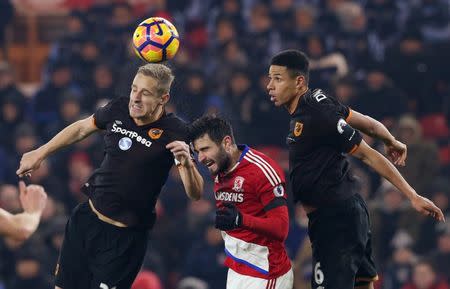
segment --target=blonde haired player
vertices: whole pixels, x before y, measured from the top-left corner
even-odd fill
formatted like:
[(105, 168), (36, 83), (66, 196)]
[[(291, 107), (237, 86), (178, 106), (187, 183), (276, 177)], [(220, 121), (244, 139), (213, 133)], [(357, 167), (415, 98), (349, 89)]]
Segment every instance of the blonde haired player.
[(170, 89), (174, 76), (169, 68), (161, 64), (147, 64), (139, 68), (131, 85), (129, 98), (121, 97), (113, 100), (105, 106), (97, 110), (92, 116), (69, 125), (48, 142), (39, 148), (23, 155), (17, 174), (20, 176), (32, 173), (47, 156), (59, 149), (81, 140), (95, 132), (104, 131), (105, 154), (102, 163), (86, 183), (83, 190), (89, 199), (75, 208), (67, 224), (65, 237), (56, 270), (56, 288), (73, 289), (99, 288), (104, 289), (129, 289), (140, 269), (146, 250), (149, 232), (156, 219), (155, 207), (156, 201), (172, 166), (176, 163), (187, 194), (191, 199), (198, 200), (203, 190), (203, 180), (192, 160), (187, 142), (188, 138), (187, 124), (176, 116), (165, 111), (165, 106), (169, 100)]

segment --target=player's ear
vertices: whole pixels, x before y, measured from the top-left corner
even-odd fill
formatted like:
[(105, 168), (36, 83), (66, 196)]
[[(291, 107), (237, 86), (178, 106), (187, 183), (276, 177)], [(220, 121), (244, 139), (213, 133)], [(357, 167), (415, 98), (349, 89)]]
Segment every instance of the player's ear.
[(300, 75), (296, 77), (296, 86), (299, 88), (304, 85), (305, 81), (305, 77), (302, 75)]
[(169, 100), (170, 99), (170, 95), (169, 94), (165, 94), (161, 96), (160, 100), (160, 104), (162, 105), (166, 104)]
[(230, 149), (232, 145), (232, 140), (231, 136), (228, 136), (228, 135), (223, 138), (222, 143), (224, 146), (226, 151), (229, 152)]

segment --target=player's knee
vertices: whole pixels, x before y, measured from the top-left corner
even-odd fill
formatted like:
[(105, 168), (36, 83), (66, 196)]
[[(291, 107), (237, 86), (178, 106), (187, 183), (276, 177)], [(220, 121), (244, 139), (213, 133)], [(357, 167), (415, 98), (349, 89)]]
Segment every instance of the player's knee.
[(56, 286), (55, 285), (55, 289), (63, 289), (63, 288)]

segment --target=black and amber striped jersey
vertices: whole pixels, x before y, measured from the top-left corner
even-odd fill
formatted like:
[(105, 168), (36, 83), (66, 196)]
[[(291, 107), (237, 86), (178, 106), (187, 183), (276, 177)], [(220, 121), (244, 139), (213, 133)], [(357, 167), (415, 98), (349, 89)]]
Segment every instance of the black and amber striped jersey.
[(104, 131), (104, 158), (99, 168), (95, 171), (83, 189), (93, 203), (95, 208), (102, 214), (114, 220), (130, 226), (140, 226), (151, 227), (155, 220), (155, 204), (162, 187), (167, 179), (170, 170), (174, 163), (173, 153), (166, 149), (166, 145), (175, 140), (187, 141), (188, 131), (186, 123), (173, 114), (163, 114), (161, 118), (152, 123), (140, 126), (136, 124), (129, 114), (128, 105), (129, 98), (118, 98), (113, 100), (104, 107), (98, 109), (94, 114), (95, 125)]
[(355, 150), (362, 140), (361, 134), (346, 122), (351, 116), (351, 110), (319, 89), (313, 91), (309, 90), (301, 97), (295, 111), (291, 116), (290, 129), (287, 142), (289, 148), (290, 176), (294, 199), (310, 206), (318, 207), (347, 198), (355, 193), (354, 179), (349, 172), (349, 163), (344, 153), (350, 153)]

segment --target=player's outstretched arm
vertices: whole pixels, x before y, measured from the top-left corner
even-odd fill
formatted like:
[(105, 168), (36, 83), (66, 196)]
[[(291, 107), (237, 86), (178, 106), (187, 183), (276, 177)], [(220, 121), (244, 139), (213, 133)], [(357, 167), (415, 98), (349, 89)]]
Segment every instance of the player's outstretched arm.
[(19, 183), (20, 199), (24, 212), (19, 214), (13, 215), (0, 208), (0, 235), (13, 238), (18, 240), (23, 241), (30, 237), (31, 234), (34, 233), (38, 226), (42, 212), (45, 207), (47, 196), (42, 186), (32, 185), (26, 187), (22, 181)]
[(39, 168), (42, 161), (52, 153), (62, 148), (79, 141), (82, 140), (99, 129), (95, 125), (93, 116), (89, 117), (75, 122), (65, 128), (61, 131), (48, 142), (37, 149), (24, 154), (21, 159), (19, 167), (16, 173), (19, 177), (22, 177), (31, 174), (31, 172)]
[(177, 165), (186, 193), (190, 199), (195, 200), (200, 200), (203, 190), (204, 181), (191, 157), (189, 145), (183, 141), (173, 141), (166, 146), (174, 155), (177, 162)]
[(406, 181), (395, 167), (382, 155), (377, 151), (373, 149), (363, 140), (353, 154), (356, 157), (360, 158), (365, 163), (371, 167), (382, 176), (385, 178), (401, 191), (411, 202), (413, 207), (419, 212), (425, 215), (430, 216), (440, 221), (445, 221), (442, 211), (430, 200), (419, 195)]
[(347, 119), (348, 123), (353, 127), (372, 137), (374, 137), (383, 141), (385, 145), (385, 149), (387, 157), (392, 161), (395, 165), (404, 166), (407, 155), (407, 149), (406, 145), (395, 139), (395, 138), (382, 123), (376, 120), (369, 116), (360, 113), (356, 111), (352, 110), (351, 113), (351, 117)]

